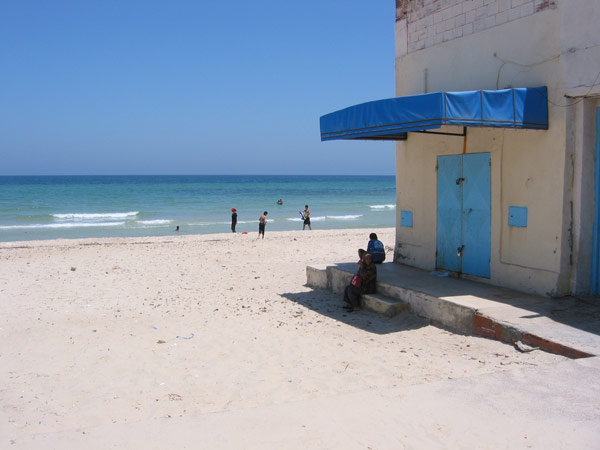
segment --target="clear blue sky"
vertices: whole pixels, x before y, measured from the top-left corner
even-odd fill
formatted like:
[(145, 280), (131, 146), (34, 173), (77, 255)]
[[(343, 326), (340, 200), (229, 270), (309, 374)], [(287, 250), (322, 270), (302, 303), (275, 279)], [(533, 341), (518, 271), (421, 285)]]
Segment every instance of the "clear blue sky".
[(345, 141), (319, 142), (319, 116), (354, 104), (394, 96), (394, 39), (395, 1), (389, 0), (282, 0), (230, 1), (78, 0), (66, 1), (4, 0), (0, 5), (0, 175), (67, 174), (395, 174), (395, 146), (392, 142)]

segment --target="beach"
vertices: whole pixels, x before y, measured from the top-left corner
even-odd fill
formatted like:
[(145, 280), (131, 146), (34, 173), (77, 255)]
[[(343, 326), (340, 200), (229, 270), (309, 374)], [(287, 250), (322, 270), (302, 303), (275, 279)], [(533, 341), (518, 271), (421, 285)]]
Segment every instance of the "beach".
[[(358, 248), (367, 246), (369, 232), (375, 231), (393, 256), (394, 228), (297, 231), (270, 231), (268, 224), (264, 240), (257, 238), (257, 232), (201, 235), (9, 242), (0, 243), (0, 448), (45, 448), (37, 437), (66, 436), (158, 419), (191, 420), (195, 417), (297, 402), (302, 406), (306, 400), (470, 377), (522, 367), (541, 366), (566, 359), (539, 351), (524, 354), (501, 342), (456, 333), (406, 312), (392, 319), (365, 312), (346, 313), (340, 295), (306, 287), (306, 265), (356, 261)], [(96, 433), (87, 448), (110, 448), (111, 433)], [(59, 448), (78, 448), (78, 444), (63, 439)], [(154, 448), (140, 436), (139, 447)]]

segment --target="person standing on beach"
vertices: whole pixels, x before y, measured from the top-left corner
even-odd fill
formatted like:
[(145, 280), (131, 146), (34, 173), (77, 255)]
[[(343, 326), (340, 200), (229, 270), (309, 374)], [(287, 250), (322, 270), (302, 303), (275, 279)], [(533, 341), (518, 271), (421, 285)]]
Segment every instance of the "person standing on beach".
[(311, 226), (310, 217), (310, 211), (308, 205), (305, 205), (305, 210), (302, 212), (301, 213), (304, 220), (303, 223), (303, 230), (305, 230), (305, 227), (308, 226), (310, 231), (311, 230), (312, 230)]
[(265, 225), (266, 227), (268, 211), (264, 211), (263, 215), (260, 216), (259, 221), (259, 225), (258, 237), (259, 239), (261, 235), (264, 240)]
[(237, 219), (237, 215), (236, 208), (232, 208), (231, 225), (231, 230), (234, 234), (236, 232), (235, 227), (236, 229)]

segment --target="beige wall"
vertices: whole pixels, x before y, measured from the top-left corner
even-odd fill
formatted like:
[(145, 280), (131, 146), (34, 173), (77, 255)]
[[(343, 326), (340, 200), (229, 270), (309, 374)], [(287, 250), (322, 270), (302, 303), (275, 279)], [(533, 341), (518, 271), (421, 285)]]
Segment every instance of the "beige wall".
[[(405, 50), (409, 53), (473, 34), (550, 9), (556, 9), (558, 0), (410, 0), (396, 0), (396, 14), (397, 22), (403, 27), (402, 34), (406, 36), (407, 45)], [(596, 0), (573, 0), (582, 3)]]
[[(549, 86), (549, 131), (478, 128), (468, 128), (466, 153), (491, 152), (491, 157), (491, 283), (543, 294), (563, 294), (569, 290), (569, 262), (572, 258), (569, 231), (572, 221), (570, 187), (565, 185), (567, 135), (566, 130), (567, 108), (552, 105), (564, 103), (564, 82), (559, 33), (561, 18), (558, 9), (550, 9), (514, 21), (412, 53), (402, 51), (403, 35), (397, 36), (397, 44), (401, 47), (396, 62), (397, 95), (410, 95), (424, 92)], [(463, 138), (410, 133), (407, 141), (397, 144), (397, 239), (396, 260), (429, 270), (435, 269), (436, 231), (436, 160), (438, 155), (460, 154), (463, 150)], [(528, 228), (512, 228), (507, 225), (508, 208), (512, 205), (528, 207)], [(402, 209), (413, 210), (413, 228), (401, 228), (399, 218)], [(448, 126), (446, 131), (461, 132), (461, 128)]]
[(596, 111), (600, 106), (600, 100), (587, 98), (574, 101), (572, 106), (568, 108), (567, 129), (568, 138), (566, 173), (566, 196), (572, 200), (572, 223), (569, 227), (572, 231), (572, 259), (573, 267), (570, 277), (570, 290), (574, 293), (586, 293), (590, 284), (594, 217), (594, 171), (596, 136)]
[[(458, 91), (482, 89), (501, 89), (511, 87), (529, 87), (547, 85), (551, 91), (551, 100), (564, 104), (563, 70), (560, 64), (561, 55), (560, 36), (561, 17), (558, 9), (550, 9), (497, 27), (444, 43), (417, 52), (407, 53), (401, 49), (407, 44), (402, 39), (401, 33), (396, 35), (396, 92), (398, 96), (440, 91)], [(425, 69), (427, 73), (427, 86), (425, 91), (424, 80)]]
[(571, 97), (596, 95), (600, 94), (600, 0), (562, 0), (565, 6), (561, 10), (561, 26), (560, 30), (562, 59), (565, 82), (565, 93)]
[[(490, 152), (491, 156), (491, 276), (489, 281), (493, 284), (509, 286), (524, 291), (543, 293), (556, 293), (558, 278), (561, 266), (561, 246), (563, 231), (562, 178), (551, 174), (564, 169), (564, 158), (550, 156), (547, 149), (553, 145), (554, 136), (540, 131), (534, 131), (468, 128), (466, 153)], [(397, 145), (397, 212), (396, 261), (433, 271), (436, 262), (437, 188), (436, 156), (462, 154), (464, 138), (411, 133), (407, 142)], [(528, 210), (528, 228), (508, 227), (508, 206), (526, 206)], [(401, 210), (413, 210), (413, 228), (401, 227), (399, 217)], [(520, 133), (530, 134), (524, 138)], [(446, 131), (453, 130), (447, 126)]]

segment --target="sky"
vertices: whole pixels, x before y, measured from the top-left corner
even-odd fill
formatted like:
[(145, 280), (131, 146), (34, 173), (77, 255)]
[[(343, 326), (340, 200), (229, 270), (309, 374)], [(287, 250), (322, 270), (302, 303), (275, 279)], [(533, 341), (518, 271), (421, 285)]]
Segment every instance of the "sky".
[(0, 175), (180, 174), (312, 174), (393, 175), (395, 171), (395, 146), (393, 142), (364, 141), (320, 141), (319, 117), (347, 106), (394, 96), (394, 0), (301, 0), (210, 1), (98, 0), (2, 0), (0, 6)]

